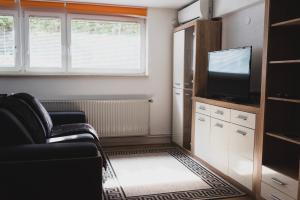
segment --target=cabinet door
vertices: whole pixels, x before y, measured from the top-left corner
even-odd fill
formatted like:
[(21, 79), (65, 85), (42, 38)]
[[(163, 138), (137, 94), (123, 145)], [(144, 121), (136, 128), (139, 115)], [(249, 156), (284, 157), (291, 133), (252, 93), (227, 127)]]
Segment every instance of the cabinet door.
[(230, 128), (230, 123), (219, 120), (212, 118), (211, 119), (211, 155), (212, 159), (211, 162), (212, 166), (213, 166), (220, 171), (225, 174), (228, 175), (228, 147)]
[(230, 133), (229, 150), (229, 176), (237, 181), (252, 191), (253, 175), (253, 165), (254, 143), (254, 130), (250, 129), (240, 126), (232, 124), (232, 128)]
[(185, 149), (190, 150), (191, 148), (191, 132), (192, 108), (192, 91), (190, 90), (184, 90), (184, 112), (183, 110), (184, 116), (184, 130), (183, 141), (183, 145)]
[(209, 163), (210, 161), (210, 130), (211, 118), (208, 116), (201, 114), (196, 113), (195, 118), (195, 140), (194, 144), (195, 146), (194, 151), (195, 149), (195, 155), (200, 158)]
[(183, 147), (183, 115), (184, 100), (183, 91), (182, 89), (173, 89), (173, 127), (172, 141), (182, 147)]
[(184, 73), (185, 53), (185, 30), (184, 30), (174, 33), (174, 40), (173, 59), (173, 86), (176, 88), (184, 88)]

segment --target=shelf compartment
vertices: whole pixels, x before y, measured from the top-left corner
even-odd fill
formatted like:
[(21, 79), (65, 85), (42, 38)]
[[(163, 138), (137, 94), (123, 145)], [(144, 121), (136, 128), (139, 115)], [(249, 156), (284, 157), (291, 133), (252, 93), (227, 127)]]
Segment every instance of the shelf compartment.
[(280, 22), (272, 24), (271, 26), (274, 27), (289, 26), (300, 26), (300, 18), (295, 18), (297, 19), (293, 19)]
[(268, 69), (267, 96), (276, 98), (276, 97), (280, 98), (282, 97), (284, 99), (272, 99), (274, 100), (278, 100), (287, 101), (291, 99), (291, 101), (294, 100), (299, 100), (300, 98), (300, 81), (299, 77), (300, 71), (300, 64), (289, 64), (283, 63), (285, 64), (278, 64), (271, 66), (268, 67)]
[(290, 103), (284, 103), (280, 101), (267, 101), (266, 104), (266, 110), (265, 117), (266, 115), (265, 126), (265, 132), (272, 133), (280, 133), (284, 134), (285, 137), (294, 138), (299, 138), (300, 136), (300, 126), (299, 122), (300, 108), (300, 104)]
[(275, 24), (284, 22), (300, 18), (300, 15), (299, 10), (300, 4), (299, 0), (289, 0), (288, 2), (284, 1), (278, 1), (274, 0), (276, 1), (271, 1), (270, 11), (271, 13), (270, 20), (271, 24)]
[(294, 63), (299, 61), (300, 59), (300, 42), (299, 38), (300, 32), (300, 26), (290, 26), (283, 29), (281, 28), (271, 29), (269, 35), (269, 50), (268, 54), (269, 54), (270, 61), (275, 61), (275, 63)]
[(263, 165), (268, 167), (285, 175), (296, 180), (300, 179), (299, 178), (299, 145), (290, 142), (282, 139), (265, 134), (264, 140), (263, 159)]
[(268, 100), (277, 101), (286, 102), (291, 103), (295, 103), (300, 104), (300, 99), (293, 99), (287, 98), (273, 97), (268, 97)]
[(300, 138), (292, 138), (288, 137), (283, 134), (273, 133), (268, 133), (268, 132), (265, 134), (271, 137), (277, 138), (278, 139), (283, 140), (287, 142), (294, 143), (292, 144), (300, 145)]

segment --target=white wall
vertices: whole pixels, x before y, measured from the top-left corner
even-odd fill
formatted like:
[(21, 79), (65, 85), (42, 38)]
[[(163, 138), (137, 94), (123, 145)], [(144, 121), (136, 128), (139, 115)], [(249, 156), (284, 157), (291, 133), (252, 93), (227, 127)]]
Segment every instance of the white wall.
[(100, 95), (145, 95), (152, 96), (154, 101), (151, 105), (151, 134), (155, 135), (171, 133), (171, 114), (172, 64), (172, 48), (173, 24), (177, 14), (175, 10), (167, 9), (155, 9), (149, 9), (147, 24), (148, 44), (148, 57), (149, 77), (9, 77), (0, 77), (0, 93), (6, 93), (27, 92), (43, 99), (52, 98), (60, 98), (63, 96)]
[(215, 17), (219, 17), (232, 12), (239, 10), (252, 5), (259, 2), (263, 2), (265, 0), (213, 0), (213, 12)]
[(264, 1), (256, 4), (249, 6), (241, 10), (235, 11), (223, 16), (223, 18), (222, 49), (234, 48), (244, 46), (248, 46), (252, 45), (253, 47), (252, 69), (251, 86), (251, 92), (259, 92), (260, 90), (261, 75), (262, 59), (263, 39), (264, 27)]

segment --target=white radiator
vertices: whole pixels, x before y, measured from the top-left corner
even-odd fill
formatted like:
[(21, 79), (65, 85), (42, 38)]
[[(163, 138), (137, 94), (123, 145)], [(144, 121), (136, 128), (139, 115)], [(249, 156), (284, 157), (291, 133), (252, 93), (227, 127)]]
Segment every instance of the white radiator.
[(144, 136), (149, 134), (150, 106), (149, 99), (136, 99), (134, 100), (43, 100), (42, 102), (45, 107), (48, 111), (81, 111), (85, 112), (89, 124), (90, 124), (96, 129), (100, 137), (114, 137), (137, 136)]

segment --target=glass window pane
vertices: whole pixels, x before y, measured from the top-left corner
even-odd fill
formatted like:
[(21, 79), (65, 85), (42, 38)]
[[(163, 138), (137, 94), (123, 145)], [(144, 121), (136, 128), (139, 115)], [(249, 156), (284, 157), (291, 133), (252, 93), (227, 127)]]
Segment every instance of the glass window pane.
[(35, 67), (42, 68), (58, 68), (62, 67), (62, 51), (61, 28), (61, 18), (41, 17), (29, 16), (29, 36), (30, 66), (31, 68)]
[(14, 67), (15, 65), (15, 42), (14, 17), (12, 16), (0, 16), (0, 67)]
[(93, 69), (102, 69), (114, 72), (130, 70), (136, 71), (141, 68), (141, 27), (140, 23), (128, 22), (102, 21), (98, 20), (93, 20), (75, 19), (71, 21), (71, 46), (72, 68)]

